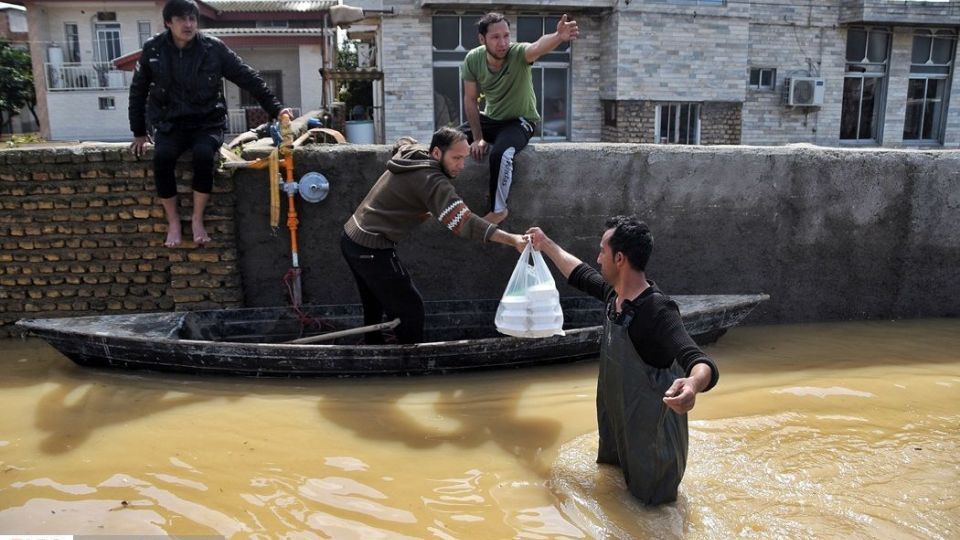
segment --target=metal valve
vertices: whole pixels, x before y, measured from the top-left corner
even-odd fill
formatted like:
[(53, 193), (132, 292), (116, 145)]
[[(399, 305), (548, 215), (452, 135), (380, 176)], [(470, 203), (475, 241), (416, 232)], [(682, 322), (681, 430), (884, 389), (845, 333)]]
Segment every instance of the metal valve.
[(307, 202), (316, 203), (325, 199), (329, 193), (329, 182), (323, 174), (316, 172), (309, 172), (300, 179), (298, 186), (299, 192), (302, 198)]

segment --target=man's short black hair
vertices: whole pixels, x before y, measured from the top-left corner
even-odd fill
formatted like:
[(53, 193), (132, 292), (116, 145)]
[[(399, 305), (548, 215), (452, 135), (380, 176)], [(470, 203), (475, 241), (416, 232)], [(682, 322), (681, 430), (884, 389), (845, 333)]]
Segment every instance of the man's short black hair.
[(490, 12), (481, 17), (476, 24), (478, 31), (480, 35), (486, 36), (489, 26), (501, 22), (506, 22), (509, 28), (509, 21), (505, 18), (503, 14), (495, 12)]
[(199, 18), (199, 10), (198, 6), (194, 0), (168, 0), (164, 6), (162, 13), (164, 22), (170, 23), (173, 17), (177, 16), (182, 17), (193, 15)]
[(450, 146), (458, 142), (468, 140), (467, 135), (463, 132), (457, 129), (449, 127), (441, 127), (433, 134), (429, 149), (430, 153), (435, 147), (440, 149), (443, 152), (447, 151)]
[(614, 229), (608, 243), (612, 253), (623, 252), (631, 267), (638, 271), (644, 271), (651, 255), (653, 247), (653, 235), (646, 223), (632, 216), (616, 216), (607, 220), (605, 224), (605, 230)]

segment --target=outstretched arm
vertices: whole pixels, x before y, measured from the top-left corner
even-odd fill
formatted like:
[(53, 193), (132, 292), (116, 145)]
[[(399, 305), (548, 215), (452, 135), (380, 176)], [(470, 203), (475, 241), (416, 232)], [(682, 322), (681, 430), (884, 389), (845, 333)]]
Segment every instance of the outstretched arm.
[(506, 232), (500, 229), (495, 229), (489, 238), (489, 240), (495, 242), (514, 247), (519, 252), (523, 252), (527, 243), (527, 237), (520, 235)]
[(552, 51), (562, 43), (572, 41), (578, 38), (579, 34), (579, 29), (576, 21), (569, 21), (565, 13), (560, 19), (557, 25), (556, 32), (542, 36), (542, 37), (528, 47), (525, 52), (525, 60), (529, 63), (533, 63), (542, 56)]
[(582, 261), (559, 246), (552, 240), (538, 227), (533, 227), (526, 231), (533, 248), (547, 255), (565, 278), (568, 278), (573, 270), (582, 263)]
[(669, 408), (680, 414), (688, 413), (695, 406), (696, 394), (704, 390), (711, 380), (711, 369), (709, 365), (704, 363), (698, 363), (692, 369), (689, 377), (677, 378), (665, 393), (663, 401)]

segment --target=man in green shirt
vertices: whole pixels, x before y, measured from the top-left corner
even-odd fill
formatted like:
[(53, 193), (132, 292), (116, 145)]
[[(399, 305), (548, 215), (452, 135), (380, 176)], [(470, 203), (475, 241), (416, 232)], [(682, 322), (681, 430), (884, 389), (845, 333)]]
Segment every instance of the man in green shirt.
[[(491, 210), (483, 219), (497, 224), (507, 217), (507, 200), (512, 181), (514, 155), (525, 147), (535, 131), (534, 124), (540, 120), (537, 110), (530, 66), (542, 56), (552, 51), (562, 43), (575, 40), (579, 35), (578, 24), (563, 15), (558, 22), (556, 32), (542, 36), (534, 43), (511, 43), (509, 23), (501, 13), (487, 13), (477, 23), (480, 46), (470, 51), (464, 60), (462, 76), (464, 82), (463, 103), (468, 121), (460, 128), (469, 136), (471, 156), (480, 161), (490, 148), (490, 188)], [(485, 110), (481, 113), (478, 103), (481, 93), (485, 101)]]

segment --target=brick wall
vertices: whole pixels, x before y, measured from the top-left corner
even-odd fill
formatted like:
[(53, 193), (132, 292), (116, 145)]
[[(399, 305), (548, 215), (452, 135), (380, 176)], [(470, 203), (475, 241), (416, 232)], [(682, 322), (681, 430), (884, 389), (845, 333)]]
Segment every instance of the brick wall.
[(655, 143), (656, 103), (650, 101), (632, 100), (614, 101), (616, 120), (616, 126), (605, 120), (602, 130), (602, 142), (611, 142)]
[(741, 144), (742, 103), (718, 102), (709, 102), (703, 104), (701, 108), (701, 122), (700, 143), (706, 145), (718, 145)]
[[(184, 223), (186, 241), (182, 248), (170, 249), (162, 246), (167, 225), (155, 196), (152, 174), (152, 153), (139, 160), (127, 153), (125, 145), (77, 146), (38, 150), (0, 149), (0, 301), (0, 337), (14, 332), (12, 323), (22, 316), (34, 317), (194, 309), (241, 305), (242, 298), (234, 237), (233, 180), (218, 176), (207, 212), (207, 227), (214, 241), (201, 249), (189, 241), (189, 223)], [(189, 170), (180, 169), (181, 194), (189, 193)], [(190, 207), (183, 207), (180, 214), (189, 218)], [(189, 205), (190, 196), (181, 196), (182, 204)]]
[[(602, 130), (602, 142), (656, 143), (656, 108), (659, 102), (639, 100), (625, 100), (623, 101), (604, 101), (607, 107), (613, 106), (616, 110), (616, 126), (605, 118)], [(726, 144), (740, 144), (741, 136), (742, 114), (741, 104), (737, 102), (706, 102), (701, 105), (701, 128), (700, 143), (705, 145)]]

